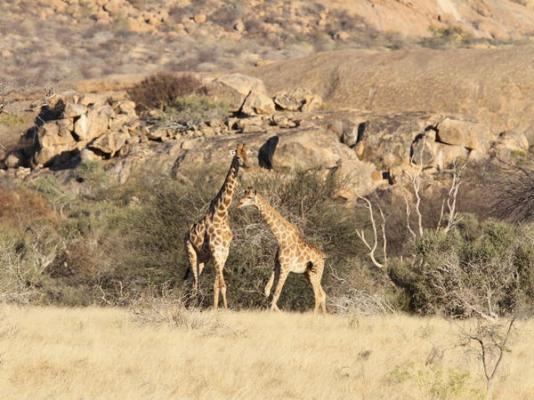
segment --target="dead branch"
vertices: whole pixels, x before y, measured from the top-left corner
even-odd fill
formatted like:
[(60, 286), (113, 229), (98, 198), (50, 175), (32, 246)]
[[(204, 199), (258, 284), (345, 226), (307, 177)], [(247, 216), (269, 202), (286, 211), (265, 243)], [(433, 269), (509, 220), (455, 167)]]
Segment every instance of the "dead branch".
[[(365, 197), (359, 196), (359, 200), (360, 199), (365, 202), (365, 206), (369, 212), (369, 217), (371, 224), (373, 232), (373, 244), (371, 245), (366, 238), (364, 230), (356, 230), (357, 235), (364, 244), (369, 250), (368, 254), (373, 264), (379, 269), (383, 269), (384, 265), (377, 261), (375, 254), (376, 250), (378, 246), (378, 232), (374, 215), (373, 206), (371, 202)], [(385, 218), (381, 208), (377, 206), (380, 212), (382, 219), (382, 223), (381, 227), (384, 241), (383, 247), (384, 253), (384, 260), (387, 260), (387, 256), (385, 252), (387, 250), (387, 246), (385, 238)]]
[(410, 221), (411, 212), (411, 208), (409, 204), (408, 198), (407, 198), (406, 194), (403, 194), (403, 198), (405, 202), (406, 210), (406, 226), (409, 232), (415, 240), (417, 237), (417, 235), (413, 229), (412, 229)]
[(451, 230), (458, 222), (456, 206), (458, 193), (461, 183), (460, 173), (459, 169), (455, 165), (454, 169), (452, 182), (448, 194), (447, 199), (448, 215), (449, 213), (447, 225), (444, 229), (445, 233)]

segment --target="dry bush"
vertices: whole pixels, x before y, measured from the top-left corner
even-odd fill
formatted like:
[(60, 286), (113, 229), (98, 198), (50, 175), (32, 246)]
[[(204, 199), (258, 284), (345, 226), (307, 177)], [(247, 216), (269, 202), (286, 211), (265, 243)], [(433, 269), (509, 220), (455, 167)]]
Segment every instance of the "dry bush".
[(475, 352), (481, 364), (484, 378), (486, 382), (486, 400), (492, 400), (494, 395), (494, 386), (496, 375), (500, 371), (505, 353), (511, 353), (511, 348), (510, 343), (513, 332), (514, 323), (516, 320), (514, 316), (508, 321), (500, 321), (482, 322), (478, 319), (476, 327), (465, 330), (461, 333), (462, 345)]
[(516, 223), (521, 222), (528, 222), (534, 220), (534, 163), (531, 162), (522, 166), (513, 166), (505, 165), (504, 168), (495, 175), (495, 179), (491, 187), (492, 197), (490, 206), (495, 217), (509, 220)]
[(46, 198), (37, 192), (26, 189), (21, 189), (9, 188), (4, 186), (0, 186), (0, 219), (3, 224), (14, 226), (21, 226), (35, 220), (44, 219), (52, 221), (56, 220), (56, 215)]
[(201, 82), (192, 75), (184, 75), (178, 76), (168, 73), (159, 73), (147, 78), (129, 90), (128, 93), (130, 97), (136, 104), (138, 111), (144, 111), (152, 109), (158, 109), (163, 110), (174, 105), (177, 98), (193, 94), (201, 87)]
[(0, 295), (3, 301), (20, 303), (33, 302), (40, 302), (42, 295), (42, 288), (46, 283), (49, 270), (55, 261), (58, 255), (64, 248), (64, 242), (52, 224), (44, 222), (34, 222), (23, 230), (17, 230), (4, 225), (0, 234)]

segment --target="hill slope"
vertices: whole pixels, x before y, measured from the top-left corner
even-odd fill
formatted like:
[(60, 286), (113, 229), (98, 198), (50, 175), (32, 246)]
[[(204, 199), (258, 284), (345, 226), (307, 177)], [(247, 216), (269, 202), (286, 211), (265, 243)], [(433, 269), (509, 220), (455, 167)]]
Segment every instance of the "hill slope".
[(315, 93), (319, 93), (329, 106), (337, 108), (350, 108), (377, 112), (422, 111), (465, 114), (490, 123), (496, 130), (515, 129), (528, 133), (534, 128), (534, 70), (531, 66), (534, 59), (534, 46), (520, 46), (495, 49), (451, 49), (446, 51), (426, 49), (403, 50), (388, 52), (379, 52), (367, 50), (347, 50), (317, 54), (297, 60), (286, 61), (253, 69), (248, 72), (263, 79), (271, 91), (276, 92), (291, 87), (307, 87)]

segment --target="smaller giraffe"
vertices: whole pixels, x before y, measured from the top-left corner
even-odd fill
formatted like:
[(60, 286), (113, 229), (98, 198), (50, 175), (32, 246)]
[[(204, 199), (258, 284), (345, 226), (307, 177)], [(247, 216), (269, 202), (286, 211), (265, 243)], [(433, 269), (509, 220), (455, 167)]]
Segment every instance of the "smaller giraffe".
[(326, 295), (321, 285), (321, 281), (326, 257), (324, 253), (304, 240), (297, 227), (285, 219), (275, 208), (271, 206), (267, 199), (260, 195), (254, 190), (247, 188), (237, 207), (242, 208), (248, 206), (256, 206), (278, 242), (278, 248), (276, 256), (274, 269), (264, 291), (266, 298), (270, 295), (275, 280), (276, 285), (271, 304), (271, 310), (279, 311), (277, 303), (289, 272), (303, 273), (311, 285), (314, 293), (315, 303), (314, 314), (320, 310), (326, 314)]

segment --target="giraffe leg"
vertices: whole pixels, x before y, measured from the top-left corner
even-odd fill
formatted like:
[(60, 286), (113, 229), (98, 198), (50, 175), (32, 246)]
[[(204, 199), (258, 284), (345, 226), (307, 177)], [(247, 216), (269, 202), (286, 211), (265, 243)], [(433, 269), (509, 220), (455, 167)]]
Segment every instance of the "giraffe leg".
[(271, 293), (272, 287), (274, 283), (275, 277), (275, 271), (274, 269), (264, 289), (264, 293), (265, 297), (269, 297), (270, 293)]
[(197, 261), (197, 254), (191, 242), (187, 239), (185, 246), (188, 257), (190, 269), (192, 270), (193, 274), (193, 294), (196, 295), (198, 294), (198, 286), (199, 274)]
[(222, 296), (224, 308), (227, 309), (228, 307), (226, 293), (226, 285), (223, 272), (227, 257), (230, 249), (226, 248), (224, 249), (219, 249), (218, 251), (214, 251), (213, 257), (214, 261), (216, 276), (215, 284), (214, 289), (214, 306), (216, 310), (218, 308), (219, 292)]
[(320, 287), (322, 296), (321, 307), (322, 313), (325, 314), (327, 313), (326, 306), (326, 297), (327, 297), (325, 292), (321, 285)]
[(218, 309), (219, 299), (219, 275), (220, 274), (216, 273), (214, 285), (214, 295), (213, 306), (216, 311)]
[(280, 270), (280, 266), (278, 258), (279, 253), (278, 249), (275, 258), (275, 263), (273, 271), (264, 289), (264, 294), (267, 299), (270, 295), (274, 282), (278, 280)]
[(309, 282), (312, 288), (314, 296), (314, 314), (316, 314), (320, 304), (320, 290), (317, 285), (316, 283), (315, 276), (314, 272), (308, 270), (304, 273), (307, 281)]
[(273, 310), (280, 311), (277, 305), (278, 300), (280, 296), (281, 292), (287, 278), (289, 271), (289, 270), (282, 267), (280, 267), (280, 271), (278, 279), (274, 293), (271, 305), (271, 310)]
[(326, 295), (322, 287), (321, 282), (324, 264), (320, 262), (315, 264), (313, 269), (306, 271), (306, 276), (312, 287), (314, 294), (315, 303), (314, 310), (314, 314), (318, 314), (319, 308), (323, 314), (326, 314)]
[(324, 292), (319, 282), (316, 277), (312, 276), (310, 280), (312, 284), (312, 286), (314, 293), (315, 303), (314, 310), (314, 314), (318, 313), (319, 309), (321, 309), (323, 313), (326, 313), (325, 306), (324, 301), (325, 303), (325, 297)]

